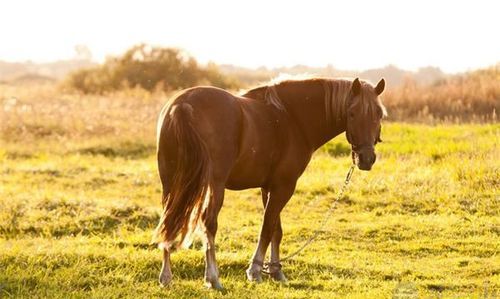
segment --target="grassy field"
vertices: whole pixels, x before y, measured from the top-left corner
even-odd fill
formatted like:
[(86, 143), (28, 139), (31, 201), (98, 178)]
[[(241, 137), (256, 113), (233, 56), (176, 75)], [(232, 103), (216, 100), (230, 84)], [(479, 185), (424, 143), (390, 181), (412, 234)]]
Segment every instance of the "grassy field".
[[(385, 123), (382, 135), (383, 143), (377, 146), (379, 158), (372, 172), (355, 172), (350, 186), (320, 237), (300, 255), (283, 265), (290, 282), (284, 285), (267, 280), (258, 285), (247, 282), (244, 271), (255, 248), (263, 211), (258, 189), (228, 193), (221, 213), (217, 242), (221, 281), (227, 290), (221, 293), (202, 287), (204, 262), (199, 240), (192, 248), (172, 254), (175, 283), (168, 289), (160, 288), (157, 282), (161, 261), (161, 252), (149, 243), (160, 212), (160, 186), (155, 163), (154, 129), (156, 116), (167, 96), (147, 94), (137, 90), (111, 96), (84, 96), (66, 95), (45, 87), (25, 89), (0, 87), (0, 297), (49, 298), (127, 297), (144, 298), (260, 298), (405, 297), (449, 297), (492, 298), (500, 296), (500, 169), (500, 124), (466, 125), (416, 125), (396, 123)], [(286, 255), (301, 246), (318, 226), (341, 185), (350, 163), (349, 148), (343, 137), (339, 137), (319, 150), (299, 183), (296, 193), (283, 212), (284, 237), (281, 251)]]
[[(220, 227), (217, 240), (221, 279), (227, 291), (220, 293), (204, 289), (202, 283), (204, 263), (199, 241), (190, 249), (173, 253), (174, 285), (163, 290), (156, 284), (162, 256), (149, 242), (160, 211), (160, 187), (156, 172), (153, 140), (139, 142), (99, 139), (82, 142), (67, 140), (61, 144), (54, 139), (30, 141), (6, 141), (0, 155), (0, 297), (74, 297), (267, 298), (390, 297), (394, 294), (418, 294), (425, 297), (493, 297), (500, 295), (500, 262), (498, 256), (500, 239), (499, 196), (500, 174), (499, 125), (466, 125), (434, 126), (398, 124), (386, 124), (383, 130), (384, 143), (378, 146), (380, 159), (371, 173), (355, 171), (352, 183), (320, 238), (297, 257), (283, 266), (290, 280), (285, 286), (269, 281), (256, 285), (246, 281), (244, 271), (256, 244), (262, 213), (258, 190), (228, 192), (220, 218)], [(342, 182), (350, 162), (347, 143), (340, 137), (319, 151), (301, 179), (294, 197), (283, 212), (285, 234), (282, 247), (285, 254), (299, 247), (315, 229)]]

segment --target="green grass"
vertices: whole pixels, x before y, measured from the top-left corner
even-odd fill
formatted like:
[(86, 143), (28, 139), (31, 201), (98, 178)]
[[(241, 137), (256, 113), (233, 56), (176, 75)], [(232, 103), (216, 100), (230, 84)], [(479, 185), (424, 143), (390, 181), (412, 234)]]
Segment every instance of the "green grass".
[[(241, 298), (289, 298), (380, 297), (418, 293), (422, 297), (453, 297), (488, 298), (500, 295), (500, 202), (500, 125), (425, 125), (385, 124), (382, 136), (384, 142), (377, 147), (379, 159), (371, 172), (355, 171), (352, 182), (322, 234), (303, 253), (283, 266), (289, 282), (284, 285), (265, 280), (262, 284), (247, 283), (244, 271), (255, 247), (263, 213), (258, 189), (228, 193), (221, 213), (216, 245), (224, 293), (203, 288), (203, 255), (199, 240), (192, 247), (172, 254), (174, 282), (170, 288), (160, 288), (157, 281), (161, 263), (161, 252), (149, 243), (160, 212), (160, 186), (156, 170), (153, 140), (114, 136), (107, 138), (66, 139), (6, 140), (0, 150), (0, 298), (19, 297), (32, 298), (43, 297), (84, 298), (92, 297)], [(284, 255), (297, 249), (317, 228), (342, 183), (350, 162), (349, 149), (342, 136), (318, 151), (299, 183), (296, 193), (283, 212), (284, 236), (281, 249)]]

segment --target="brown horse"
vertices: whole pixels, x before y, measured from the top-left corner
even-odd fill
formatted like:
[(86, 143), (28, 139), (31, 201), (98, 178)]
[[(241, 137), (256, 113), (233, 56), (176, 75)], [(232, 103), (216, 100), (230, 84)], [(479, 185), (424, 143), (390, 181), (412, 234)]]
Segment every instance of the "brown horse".
[(331, 139), (345, 131), (352, 148), (353, 158), (359, 169), (370, 170), (375, 160), (374, 146), (380, 139), (381, 120), (386, 111), (378, 98), (385, 88), (385, 80), (381, 80), (375, 87), (359, 80), (314, 79), (296, 81), (290, 80), (267, 86), (258, 87), (241, 96), (236, 96), (226, 91), (211, 87), (195, 87), (181, 92), (162, 111), (158, 124), (158, 165), (163, 191), (162, 200), (164, 211), (156, 232), (156, 239), (163, 251), (163, 264), (160, 276), (160, 283), (165, 286), (171, 281), (170, 252), (173, 248), (190, 239), (190, 234), (199, 226), (205, 235), (206, 255), (205, 282), (209, 287), (221, 289), (215, 255), (215, 240), (218, 214), (223, 203), (225, 188), (236, 190), (259, 187), (262, 191), (262, 201), (265, 207), (264, 218), (257, 247), (246, 273), (249, 280), (259, 282), (268, 245), (271, 243), (270, 263), (269, 271), (272, 278), (279, 281), (286, 281), (280, 265), (279, 248), (282, 235), (280, 212), (293, 194), (297, 181), (309, 162), (314, 151)]

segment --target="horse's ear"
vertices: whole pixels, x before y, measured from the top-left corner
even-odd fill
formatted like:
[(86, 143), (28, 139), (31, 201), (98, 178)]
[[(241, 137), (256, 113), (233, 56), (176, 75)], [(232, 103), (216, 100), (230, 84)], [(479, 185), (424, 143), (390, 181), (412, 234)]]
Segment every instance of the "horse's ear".
[(384, 91), (385, 87), (385, 81), (383, 77), (379, 82), (375, 88), (375, 91), (377, 95), (379, 95)]
[(351, 89), (354, 96), (356, 96), (360, 94), (361, 90), (361, 84), (358, 77), (353, 81)]

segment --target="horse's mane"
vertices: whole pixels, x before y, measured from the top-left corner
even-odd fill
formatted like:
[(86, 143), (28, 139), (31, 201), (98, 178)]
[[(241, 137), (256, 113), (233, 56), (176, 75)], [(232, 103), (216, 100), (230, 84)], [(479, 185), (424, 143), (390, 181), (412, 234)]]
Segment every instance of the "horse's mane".
[[(335, 79), (315, 77), (309, 75), (287, 76), (280, 75), (278, 78), (273, 79), (268, 83), (264, 85), (256, 87), (247, 91), (243, 96), (261, 95), (257, 96), (280, 110), (285, 110), (285, 106), (282, 99), (278, 96), (277, 88), (284, 84), (315, 82), (319, 82), (323, 85), (325, 107), (327, 122), (337, 125), (342, 121), (346, 119), (347, 103), (350, 93), (352, 85), (352, 79)], [(359, 100), (351, 104), (354, 106), (361, 105), (360, 108), (363, 114), (371, 113), (374, 118), (376, 113), (382, 112), (382, 117), (387, 115), (385, 107), (377, 96), (368, 93), (374, 92), (373, 85), (365, 81), (360, 81), (364, 91), (358, 98)]]
[(282, 100), (279, 96), (277, 92), (277, 87), (283, 84), (292, 83), (303, 83), (307, 81), (315, 81), (323, 79), (306, 74), (294, 75), (284, 74), (280, 74), (280, 75), (261, 85), (245, 91), (245, 92), (241, 95), (245, 97), (258, 98), (275, 107), (280, 110), (285, 111), (285, 107)]
[(337, 126), (346, 119), (347, 101), (350, 94), (352, 83), (350, 80), (344, 79), (325, 79), (322, 80), (325, 96), (325, 107), (327, 124)]

